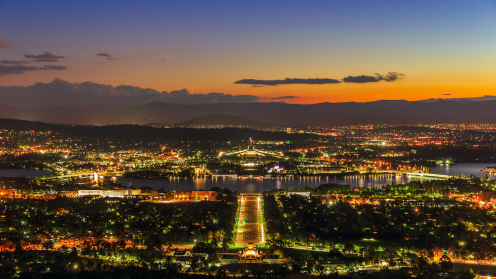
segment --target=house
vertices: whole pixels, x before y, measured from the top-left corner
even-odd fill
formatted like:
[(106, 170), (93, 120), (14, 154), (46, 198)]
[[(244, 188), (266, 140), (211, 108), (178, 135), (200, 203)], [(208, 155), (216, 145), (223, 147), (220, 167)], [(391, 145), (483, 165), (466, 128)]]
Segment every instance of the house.
[(192, 255), (191, 256), (191, 251), (189, 250), (184, 250), (182, 251), (175, 251), (174, 255), (173, 256), (177, 258), (178, 257), (191, 257)]

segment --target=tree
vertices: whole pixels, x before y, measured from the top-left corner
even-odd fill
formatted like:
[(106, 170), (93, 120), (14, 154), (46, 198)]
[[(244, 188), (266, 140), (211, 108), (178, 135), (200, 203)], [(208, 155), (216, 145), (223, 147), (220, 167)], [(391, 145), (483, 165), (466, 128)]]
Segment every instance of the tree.
[(439, 264), (442, 269), (448, 271), (452, 269), (453, 265), (450, 258), (446, 255), (443, 255), (440, 260)]
[(230, 245), (234, 245), (234, 243), (231, 238), (223, 238), (222, 243), (222, 248), (224, 252), (227, 252), (229, 248)]
[(297, 261), (301, 261), (314, 260), (314, 258), (310, 252), (306, 251), (301, 251), (295, 255), (295, 260)]
[(146, 237), (145, 245), (148, 250), (156, 250), (154, 249), (162, 250), (162, 246), (166, 244), (164, 239), (161, 235), (157, 234), (148, 234)]
[(281, 259), (285, 259), (285, 255), (283, 251), (279, 250), (275, 250), (273, 254), (275, 255), (279, 255), (280, 260)]
[(58, 249), (61, 249), (59, 250), (65, 254), (66, 252), (67, 254), (68, 248), (68, 247), (64, 245), (63, 245)]
[(344, 247), (344, 251), (348, 251), (348, 253), (355, 250), (355, 247), (353, 243), (349, 242), (345, 243)]
[(323, 276), (325, 273), (326, 269), (322, 264), (318, 262), (315, 266), (314, 269), (320, 276)]
[(337, 249), (331, 249), (328, 254), (328, 257), (332, 259), (343, 259), (344, 257), (342, 253)]
[(52, 240), (48, 240), (42, 243), (42, 247), (47, 250), (55, 249), (54, 248), (54, 242)]

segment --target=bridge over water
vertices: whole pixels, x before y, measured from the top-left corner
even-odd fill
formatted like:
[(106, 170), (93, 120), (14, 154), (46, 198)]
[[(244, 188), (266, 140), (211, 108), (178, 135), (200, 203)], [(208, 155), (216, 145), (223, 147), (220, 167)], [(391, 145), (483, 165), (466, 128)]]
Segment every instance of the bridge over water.
[[(38, 179), (42, 180), (61, 179), (74, 178), (78, 178), (93, 177), (95, 173), (96, 172), (91, 172), (87, 173), (72, 174), (64, 175), (49, 176), (43, 177), (38, 177)], [(98, 172), (96, 173), (99, 177), (107, 174), (104, 172)]]
[(459, 177), (448, 175), (439, 174), (421, 173), (406, 173), (407, 176), (422, 177), (429, 178), (446, 179), (453, 178), (457, 178)]

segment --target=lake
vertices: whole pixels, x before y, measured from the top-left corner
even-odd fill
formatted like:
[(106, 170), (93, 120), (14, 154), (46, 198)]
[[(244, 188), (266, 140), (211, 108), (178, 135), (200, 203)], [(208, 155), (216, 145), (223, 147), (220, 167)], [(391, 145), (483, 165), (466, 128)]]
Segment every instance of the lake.
[[(380, 187), (393, 183), (398, 184), (421, 180), (419, 177), (413, 177), (402, 176), (398, 177), (354, 179), (342, 179), (310, 177), (295, 179), (257, 179), (253, 178), (231, 179), (180, 179), (141, 179), (117, 177), (107, 177), (124, 186), (128, 186), (140, 187), (144, 186), (156, 189), (163, 189), (167, 191), (182, 190), (190, 191), (193, 190), (208, 190), (214, 187), (227, 188), (233, 191), (239, 190), (240, 192), (251, 193), (261, 192), (265, 190), (292, 188), (299, 188), (307, 186), (315, 187), (325, 183), (347, 184), (353, 187)], [(461, 164), (431, 167), (432, 173), (459, 176), (463, 175), (467, 176), (472, 174), (481, 177), (485, 177), (487, 173), (479, 171), (489, 166), (495, 166), (496, 163), (459, 163)], [(41, 170), (23, 169), (0, 169), (0, 176), (16, 177), (17, 176), (35, 177), (42, 176), (50, 176), (50, 172)], [(496, 179), (495, 175), (488, 175), (489, 178)]]
[(45, 170), (25, 169), (0, 169), (0, 176), (11, 177), (26, 177), (31, 178), (47, 176), (51, 176), (53, 174), (50, 172)]
[(135, 179), (119, 177), (111, 178), (112, 180), (125, 186), (131, 186), (138, 187), (145, 186), (157, 189), (163, 188), (165, 191), (184, 190), (188, 191), (195, 190), (210, 190), (212, 187), (227, 188), (233, 191), (239, 190), (244, 193), (256, 193), (268, 190), (289, 188), (289, 189), (306, 187), (304, 186), (315, 187), (326, 183), (347, 184), (353, 187), (382, 187), (383, 185), (390, 184), (394, 181), (395, 184), (405, 183), (412, 180), (420, 180), (420, 178), (411, 178), (404, 176), (399, 177), (387, 178), (342, 179), (311, 177), (307, 177), (295, 179), (269, 179), (251, 178), (229, 179), (183, 179), (179, 180), (159, 179)]

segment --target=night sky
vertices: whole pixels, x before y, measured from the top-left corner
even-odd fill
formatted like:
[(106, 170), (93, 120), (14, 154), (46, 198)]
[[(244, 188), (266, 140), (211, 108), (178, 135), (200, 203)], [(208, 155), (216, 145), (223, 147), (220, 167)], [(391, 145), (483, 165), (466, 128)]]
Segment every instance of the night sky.
[[(152, 100), (175, 102), (173, 96), (187, 94), (186, 103), (217, 102), (280, 102), (307, 104), (325, 102), (365, 102), (388, 99), (419, 100), (433, 98), (458, 98), (496, 95), (496, 1), (221, 1), (13, 1), (0, 1), (0, 99), (2, 103), (20, 106), (32, 94), (46, 94), (50, 99), (50, 91), (71, 87), (75, 94), (106, 94), (110, 96), (153, 94), (160, 96), (162, 91), (174, 92)], [(51, 84), (32, 88), (39, 82)], [(212, 92), (224, 94), (205, 95)]]

